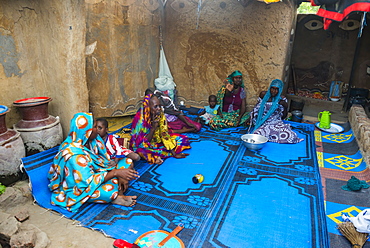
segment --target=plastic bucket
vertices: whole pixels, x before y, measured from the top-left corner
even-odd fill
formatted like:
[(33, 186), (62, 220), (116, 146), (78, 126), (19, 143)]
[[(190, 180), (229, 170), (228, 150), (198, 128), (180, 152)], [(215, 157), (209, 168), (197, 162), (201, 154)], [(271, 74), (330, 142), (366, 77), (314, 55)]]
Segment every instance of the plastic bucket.
[(298, 110), (295, 110), (291, 112), (292, 114), (292, 118), (291, 120), (295, 122), (302, 122), (303, 119), (303, 115), (302, 111)]

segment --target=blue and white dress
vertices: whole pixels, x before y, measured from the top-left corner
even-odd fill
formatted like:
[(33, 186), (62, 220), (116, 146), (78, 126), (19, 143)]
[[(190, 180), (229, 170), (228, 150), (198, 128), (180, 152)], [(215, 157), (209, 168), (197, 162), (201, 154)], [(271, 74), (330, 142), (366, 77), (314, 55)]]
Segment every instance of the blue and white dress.
[[(282, 119), (284, 108), (280, 103), (278, 107), (271, 115), (258, 129), (253, 132), (254, 134), (258, 134), (268, 138), (270, 142), (281, 143), (288, 143), (292, 144), (301, 142), (303, 139), (299, 138), (297, 134), (291, 129), (290, 125), (283, 122)], [(253, 120), (254, 125), (258, 115), (259, 110), (261, 106), (262, 99), (258, 97), (258, 101), (252, 112)], [(265, 105), (263, 115), (267, 113), (271, 107), (274, 102), (266, 102)], [(286, 97), (281, 97), (281, 100), (287, 101)]]

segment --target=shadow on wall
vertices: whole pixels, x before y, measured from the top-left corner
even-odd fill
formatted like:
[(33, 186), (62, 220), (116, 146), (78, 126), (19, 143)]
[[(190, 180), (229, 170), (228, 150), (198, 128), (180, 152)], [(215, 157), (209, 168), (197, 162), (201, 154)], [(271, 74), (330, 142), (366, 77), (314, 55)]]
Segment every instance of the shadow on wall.
[[(235, 70), (237, 64), (239, 68), (236, 68), (249, 77), (247, 81), (258, 82), (256, 76), (254, 65), (248, 65), (248, 68), (244, 67), (240, 68), (240, 65), (245, 65), (249, 59), (245, 50), (246, 49), (241, 43), (240, 39), (236, 39), (228, 36), (223, 36), (213, 32), (208, 33), (197, 33), (191, 36), (188, 42), (189, 46), (186, 55), (186, 64), (184, 68), (189, 80), (189, 92), (186, 93), (188, 99), (196, 99), (203, 98), (204, 90), (198, 90), (202, 87), (209, 87), (206, 91), (210, 94), (216, 94), (222, 84), (223, 79), (227, 77), (228, 74)], [(202, 82), (207, 82), (211, 79), (205, 72), (215, 72), (219, 81), (212, 84), (202, 84)], [(181, 92), (182, 97), (186, 92)], [(239, 54), (243, 54), (243, 56), (235, 56)]]

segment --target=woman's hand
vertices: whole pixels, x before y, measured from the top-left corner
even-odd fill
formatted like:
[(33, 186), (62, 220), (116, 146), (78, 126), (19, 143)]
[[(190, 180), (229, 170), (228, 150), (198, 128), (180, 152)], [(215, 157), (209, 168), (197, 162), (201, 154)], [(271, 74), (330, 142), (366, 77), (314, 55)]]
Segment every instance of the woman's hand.
[(115, 160), (109, 160), (108, 166), (111, 167), (115, 167), (117, 164)]
[(152, 120), (152, 128), (156, 129), (159, 125), (160, 118), (160, 114), (158, 114), (154, 116)]
[(124, 180), (125, 180), (129, 181), (140, 177), (137, 171), (136, 171), (132, 169), (116, 169), (115, 173), (115, 177), (120, 178)]
[(245, 125), (248, 126), (251, 124), (252, 115), (251, 114), (245, 122)]
[(288, 108), (288, 104), (285, 100), (281, 99), (279, 102), (279, 104), (283, 106), (283, 107), (287, 109)]
[(231, 92), (231, 90), (232, 92), (234, 88), (233, 84), (227, 83), (225, 86), (227, 90)]
[(114, 170), (110, 170), (104, 178), (104, 182), (106, 182), (111, 179), (116, 178), (120, 181), (127, 181), (138, 178), (140, 177), (136, 171), (132, 169), (112, 169)]

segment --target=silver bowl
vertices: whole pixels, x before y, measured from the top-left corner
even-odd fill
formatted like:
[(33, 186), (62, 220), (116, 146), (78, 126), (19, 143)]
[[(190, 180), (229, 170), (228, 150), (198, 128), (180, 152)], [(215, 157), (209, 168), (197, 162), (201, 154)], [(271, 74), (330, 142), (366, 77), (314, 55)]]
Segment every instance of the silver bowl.
[(245, 134), (241, 136), (241, 139), (246, 147), (251, 150), (258, 150), (262, 148), (268, 141), (268, 138), (258, 134)]

